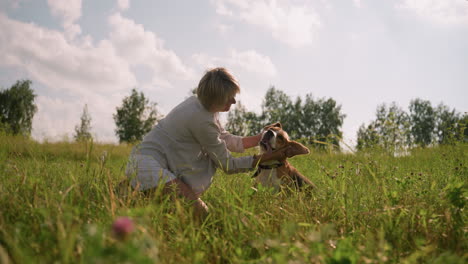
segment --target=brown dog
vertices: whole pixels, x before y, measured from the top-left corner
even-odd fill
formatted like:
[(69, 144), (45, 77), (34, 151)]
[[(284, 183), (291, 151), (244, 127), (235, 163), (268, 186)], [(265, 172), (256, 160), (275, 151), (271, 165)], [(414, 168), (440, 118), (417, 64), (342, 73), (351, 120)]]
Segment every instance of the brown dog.
[[(253, 177), (256, 177), (256, 181), (266, 187), (272, 187), (278, 190), (283, 189), (284, 187), (292, 189), (299, 189), (307, 187), (311, 187), (314, 188), (315, 186), (311, 181), (300, 173), (285, 159), (278, 161), (269, 161), (259, 164), (256, 172)], [(263, 130), (262, 138), (259, 144), (262, 154), (272, 152), (279, 149), (288, 148), (289, 156), (301, 155), (310, 153), (308, 148), (298, 142), (289, 140), (288, 134), (282, 129), (282, 125), (279, 122), (265, 127)]]

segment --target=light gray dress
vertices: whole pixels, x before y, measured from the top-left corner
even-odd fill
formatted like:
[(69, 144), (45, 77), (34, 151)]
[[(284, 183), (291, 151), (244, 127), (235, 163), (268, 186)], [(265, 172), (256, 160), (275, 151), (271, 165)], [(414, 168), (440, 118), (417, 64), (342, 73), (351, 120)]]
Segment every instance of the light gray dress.
[(145, 136), (142, 142), (133, 149), (127, 169), (127, 175), (130, 179), (133, 189), (138, 186), (139, 190), (145, 190), (156, 187), (160, 181), (166, 182), (177, 178), (190, 186), (195, 193), (200, 194), (210, 186), (213, 177), (218, 167), (228, 174), (246, 171), (252, 169), (253, 156), (249, 156), (234, 158), (229, 151), (238, 152), (244, 152), (242, 137), (229, 134), (221, 125), (218, 118), (218, 114), (207, 111), (196, 97), (192, 96), (178, 105)]

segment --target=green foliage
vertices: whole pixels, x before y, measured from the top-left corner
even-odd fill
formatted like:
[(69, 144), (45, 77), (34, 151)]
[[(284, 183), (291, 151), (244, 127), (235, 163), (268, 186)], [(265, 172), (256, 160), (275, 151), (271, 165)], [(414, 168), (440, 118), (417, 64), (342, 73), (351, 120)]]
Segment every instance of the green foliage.
[(34, 101), (36, 96), (30, 87), (32, 83), (30, 80), (18, 80), (11, 88), (0, 91), (0, 129), (16, 135), (19, 134), (26, 136), (30, 135), (32, 127), (32, 122), (34, 115), (37, 111), (37, 107)]
[(117, 112), (113, 117), (116, 124), (116, 134), (119, 138), (119, 142), (128, 142), (133, 143), (142, 140), (143, 136), (150, 131), (159, 118), (156, 103), (150, 103), (141, 91), (139, 94), (136, 89), (132, 89), (131, 95), (124, 98), (121, 106), (116, 108)]
[(454, 109), (450, 110), (448, 106), (441, 104), (436, 108), (436, 141), (440, 144), (452, 144), (458, 141), (463, 140), (467, 138), (467, 134), (466, 128), (468, 124), (468, 119), (466, 114), (463, 116)]
[(412, 138), (414, 144), (424, 147), (429, 145), (433, 142), (434, 136), (434, 132), (436, 125), (436, 113), (431, 105), (430, 101), (423, 100), (419, 99), (415, 99), (410, 102), (409, 109), (410, 113), (409, 115), (411, 127), (410, 129)]
[(466, 201), (467, 196), (468, 198), (468, 187), (466, 183), (456, 183), (458, 184), (454, 184), (447, 187), (446, 197), (455, 208), (457, 208), (461, 210), (465, 207)]
[[(337, 105), (336, 101), (330, 98), (328, 99), (318, 99), (316, 103), (320, 111), (315, 118), (319, 124), (315, 137), (316, 138), (321, 141), (324, 141), (339, 147), (342, 136), (341, 126), (343, 125), (343, 121), (346, 115), (341, 113), (341, 105)], [(304, 126), (307, 127), (307, 125)]]
[(283, 126), (289, 128), (288, 131), (293, 134), (291, 124), (290, 126), (290, 121), (299, 117), (291, 111), (292, 106), (292, 102), (289, 96), (282, 91), (272, 86), (267, 91), (265, 95), (264, 99), (262, 103), (262, 120), (266, 126), (266, 124), (271, 124), (277, 122), (282, 122)]
[(320, 148), (328, 144), (338, 146), (342, 135), (341, 129), (345, 115), (341, 113), (341, 107), (331, 98), (327, 99), (323, 98), (318, 99), (314, 99), (311, 94), (307, 94), (304, 101), (299, 97), (293, 102), (288, 95), (272, 86), (266, 93), (262, 105), (262, 111), (261, 115), (257, 115), (253, 112), (247, 111), (245, 107), (239, 102), (233, 110), (228, 115), (228, 120), (226, 128), (231, 133), (244, 136), (259, 133), (264, 126), (279, 121), (288, 132), (292, 139), (302, 139), (310, 143), (320, 141), (325, 143), (316, 145)]
[(80, 119), (81, 120), (80, 125), (75, 126), (75, 130), (74, 139), (77, 141), (88, 141), (93, 139), (91, 132), (91, 117), (88, 111), (88, 108), (85, 104), (82, 115)]
[(379, 147), (391, 154), (396, 154), (402, 152), (409, 143), (410, 137), (410, 124), (408, 115), (395, 103), (393, 103), (388, 107), (384, 104), (378, 106), (376, 113), (376, 120), (372, 121), (367, 127), (363, 125), (359, 128), (357, 136), (357, 143), (358, 141), (357, 149), (361, 150), (369, 148)]
[[(0, 140), (0, 260), (9, 263), (282, 263), (466, 263), (466, 205), (468, 165), (468, 146), (459, 144), (412, 150), (411, 155), (394, 158), (381, 151), (361, 152), (356, 155), (333, 153), (329, 154), (313, 153), (291, 159), (291, 163), (319, 187), (313, 192), (272, 193), (266, 188), (252, 189), (253, 183), (250, 173), (227, 175), (221, 172), (216, 175), (210, 189), (201, 196), (210, 207), (210, 216), (204, 221), (198, 222), (190, 217), (190, 210), (185, 204), (167, 199), (120, 192), (116, 187), (123, 180), (125, 167), (132, 145), (104, 145), (87, 142), (38, 143), (20, 136), (8, 136), (1, 134)], [(126, 240), (118, 240), (111, 231), (113, 220), (120, 216), (127, 216), (134, 220), (135, 229)]]
[(246, 122), (245, 121), (246, 109), (244, 105), (243, 105), (241, 101), (238, 101), (235, 106), (235, 108), (228, 112), (228, 121), (226, 125), (226, 130), (233, 134), (242, 136), (246, 136), (250, 134), (251, 131), (248, 130), (248, 126)]
[(263, 122), (261, 122), (260, 116), (258, 116), (253, 112), (247, 111), (245, 107), (240, 100), (236, 104), (235, 108), (228, 112), (228, 121), (226, 125), (226, 130), (233, 134), (243, 136), (253, 135), (259, 133), (263, 127)]
[(462, 116), (455, 109), (451, 110), (446, 106), (441, 104), (436, 108), (432, 107), (431, 102), (419, 99), (415, 99), (410, 102), (409, 109), (409, 114), (404, 111), (393, 102), (388, 109), (385, 104), (378, 106), (376, 113), (376, 119), (368, 125), (362, 124), (357, 133), (357, 149), (360, 150), (379, 147), (392, 154), (399, 154), (415, 146), (424, 147), (436, 144), (455, 144), (467, 139), (467, 115)]

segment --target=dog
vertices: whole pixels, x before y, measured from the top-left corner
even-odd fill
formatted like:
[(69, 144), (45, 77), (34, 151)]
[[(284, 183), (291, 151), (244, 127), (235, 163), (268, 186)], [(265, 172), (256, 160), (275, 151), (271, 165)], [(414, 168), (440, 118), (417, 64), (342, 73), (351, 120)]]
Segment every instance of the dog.
[[(257, 184), (260, 184), (266, 187), (272, 187), (278, 191), (284, 189), (291, 189), (295, 190), (316, 188), (315, 184), (302, 174), (288, 162), (286, 159), (277, 161), (275, 160), (264, 162), (258, 165), (257, 170), (253, 176), (256, 180)], [(277, 123), (264, 127), (259, 145), (261, 154), (268, 153), (290, 147), (289, 151), (294, 155), (291, 156), (309, 154), (310, 150), (306, 147), (298, 142), (290, 140), (288, 135), (282, 128), (281, 123), (277, 122)]]

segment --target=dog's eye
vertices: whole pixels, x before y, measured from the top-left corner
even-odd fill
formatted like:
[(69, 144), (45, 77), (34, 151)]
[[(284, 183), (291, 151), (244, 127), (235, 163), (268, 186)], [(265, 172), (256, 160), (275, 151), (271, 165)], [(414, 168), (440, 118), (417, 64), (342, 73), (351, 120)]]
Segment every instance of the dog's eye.
[(281, 135), (276, 136), (279, 138), (277, 139), (283, 140), (285, 138)]

